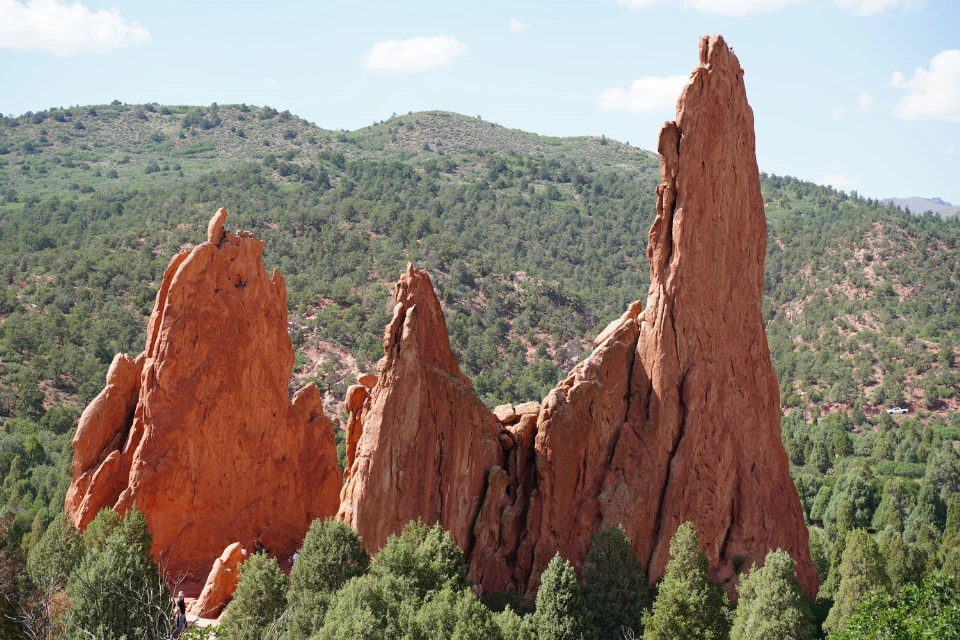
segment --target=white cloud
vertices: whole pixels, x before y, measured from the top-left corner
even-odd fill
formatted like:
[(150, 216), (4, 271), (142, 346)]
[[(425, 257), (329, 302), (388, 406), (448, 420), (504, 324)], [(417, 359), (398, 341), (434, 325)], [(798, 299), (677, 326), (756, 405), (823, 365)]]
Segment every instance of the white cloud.
[(271, 85), (275, 85), (277, 81), (273, 78), (268, 76), (265, 79), (266, 84)]
[(856, 178), (837, 174), (832, 174), (821, 177), (815, 183), (825, 186), (831, 186), (836, 189), (841, 190), (847, 190), (856, 189), (862, 186), (862, 181)]
[(689, 79), (689, 76), (671, 76), (667, 77), (645, 77), (633, 81), (629, 88), (616, 87), (604, 89), (600, 94), (598, 101), (598, 108), (603, 111), (622, 110), (642, 113), (646, 113), (669, 109), (674, 107), (681, 91)]
[(949, 155), (953, 154), (955, 150), (953, 146), (950, 146), (945, 149), (944, 153), (945, 155)]
[(906, 90), (907, 94), (901, 98), (894, 112), (899, 117), (906, 120), (928, 119), (960, 122), (960, 49), (942, 51), (931, 59), (929, 70), (921, 68), (916, 69), (908, 81), (900, 71), (894, 73), (890, 81), (891, 86)]
[[(811, 0), (617, 0), (618, 4), (626, 6), (631, 9), (645, 8), (658, 4), (678, 6), (687, 9), (691, 8), (703, 12), (738, 17), (750, 14), (774, 13), (787, 6), (797, 4), (807, 4)], [(923, 7), (926, 0), (833, 0), (836, 6), (858, 16), (868, 16), (877, 14), (892, 8), (899, 7), (907, 9)]]
[(842, 116), (846, 113), (847, 109), (846, 107), (838, 107), (833, 109), (833, 116), (834, 118), (838, 118)]
[(834, 0), (834, 4), (840, 8), (847, 10), (855, 16), (870, 16), (875, 15), (892, 8), (900, 7), (906, 9), (920, 8), (925, 4), (925, 0)]
[(435, 69), (451, 65), (456, 57), (466, 53), (470, 47), (451, 36), (441, 35), (432, 37), (415, 37), (400, 41), (393, 40), (374, 43), (369, 51), (360, 58), (366, 70), (408, 71), (422, 71)]
[(803, 3), (809, 0), (617, 0), (618, 4), (626, 6), (631, 9), (637, 9), (651, 6), (655, 4), (667, 4), (678, 5), (686, 9), (690, 8), (707, 13), (720, 14), (737, 17), (749, 14), (760, 13), (773, 13), (788, 5)]
[(874, 109), (874, 98), (870, 94), (866, 92), (862, 92), (859, 97), (858, 104), (860, 111), (866, 111)]
[(749, 14), (764, 13), (773, 13), (789, 5), (802, 3), (808, 0), (685, 0), (683, 4), (703, 12), (719, 14), (737, 17)]
[(515, 18), (511, 18), (509, 22), (509, 29), (513, 31), (524, 31), (529, 29), (529, 24), (523, 23), (519, 19)]
[(137, 22), (128, 23), (116, 9), (103, 9), (93, 13), (80, 2), (69, 3), (58, 0), (28, 0), (24, 3), (17, 0), (0, 0), (0, 47), (26, 51), (45, 51), (64, 56), (80, 53), (104, 52), (131, 45), (149, 42), (151, 38), (149, 31)]

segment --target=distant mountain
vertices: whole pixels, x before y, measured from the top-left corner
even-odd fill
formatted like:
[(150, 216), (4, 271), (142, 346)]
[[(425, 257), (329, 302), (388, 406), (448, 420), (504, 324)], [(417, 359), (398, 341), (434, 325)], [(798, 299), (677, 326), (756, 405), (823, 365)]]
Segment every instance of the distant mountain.
[(933, 198), (912, 197), (908, 198), (891, 198), (880, 201), (884, 204), (891, 203), (905, 210), (907, 209), (914, 214), (921, 214), (929, 211), (937, 214), (943, 218), (953, 217), (960, 214), (960, 206), (956, 206), (937, 197)]

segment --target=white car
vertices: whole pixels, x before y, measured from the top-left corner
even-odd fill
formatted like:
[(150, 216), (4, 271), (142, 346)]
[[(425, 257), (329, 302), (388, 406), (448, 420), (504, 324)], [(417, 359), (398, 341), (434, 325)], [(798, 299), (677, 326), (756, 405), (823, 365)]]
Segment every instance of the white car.
[(909, 412), (908, 408), (898, 407), (893, 408), (889, 409), (887, 411), (888, 414), (905, 414)]

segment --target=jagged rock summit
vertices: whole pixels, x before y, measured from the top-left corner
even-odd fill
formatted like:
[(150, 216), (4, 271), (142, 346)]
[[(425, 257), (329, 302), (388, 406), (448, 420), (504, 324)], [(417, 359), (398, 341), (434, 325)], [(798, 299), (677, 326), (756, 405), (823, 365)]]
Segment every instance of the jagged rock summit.
[(471, 382), (461, 371), (451, 348), (442, 309), (428, 273), (409, 266), (396, 285), (393, 316), (384, 333), (384, 357), (378, 362), (376, 381), (369, 393), (363, 385), (352, 386), (347, 393), (348, 424), (346, 469), (339, 516), (359, 532), (367, 548), (375, 551), (382, 547), (389, 535), (399, 533), (407, 522), (418, 517), (431, 524), (439, 522), (468, 553), (472, 545), (472, 523), (479, 509), (488, 470), (504, 458), (496, 418), (476, 396)]
[(119, 353), (108, 371), (106, 387), (82, 414), (74, 441), (73, 479), (64, 506), (76, 525), (83, 530), (102, 507), (123, 512), (135, 504), (143, 511), (153, 534), (153, 554), (164, 564), (169, 580), (183, 580), (184, 590), (196, 596), (216, 559), (228, 544), (239, 541), (251, 550), (259, 538), (270, 553), (285, 559), (298, 548), (313, 518), (335, 515), (341, 482), (331, 421), (324, 416), (320, 392), (311, 384), (289, 397), (288, 384), (295, 357), (287, 329), (286, 285), (277, 270), (269, 278), (262, 262), (263, 243), (250, 232), (228, 233), (224, 228), (227, 212), (221, 208), (210, 221), (206, 242), (174, 256), (164, 275), (148, 325), (145, 351), (134, 359)]
[(493, 415), (480, 404), (452, 356), (438, 299), (426, 274), (410, 267), (398, 285), (395, 312), (384, 339), (385, 352), (371, 393), (359, 386), (350, 390), (349, 466), (340, 511), (374, 551), (409, 520), (418, 517), (447, 527), (469, 556), (471, 577), (487, 592), (513, 588), (531, 594), (554, 553), (581, 565), (593, 533), (603, 525), (623, 525), (652, 581), (661, 576), (669, 557), (669, 541), (682, 522), (695, 523), (713, 575), (732, 595), (738, 567), (762, 562), (769, 549), (783, 548), (797, 561), (798, 578), (809, 597), (816, 593), (818, 577), (809, 555), (807, 532), (780, 436), (779, 394), (761, 316), (766, 227), (756, 159), (753, 121), (738, 60), (719, 35), (701, 39), (699, 62), (677, 103), (677, 121), (664, 124), (660, 137), (661, 184), (647, 251), (652, 280), (645, 306), (639, 300), (597, 337), (594, 351), (538, 405), (497, 407)]
[[(637, 302), (597, 337), (595, 351), (547, 396), (537, 419), (532, 449), (519, 448), (517, 468), (536, 468), (536, 475), (519, 476), (494, 468), (476, 530), (485, 542), (476, 544), (472, 558), (473, 575), (486, 587), (496, 590), (512, 585), (531, 590), (555, 552), (577, 563), (584, 559), (592, 533), (603, 525), (623, 525), (652, 581), (662, 575), (669, 556), (669, 542), (679, 525), (690, 520), (697, 526), (713, 578), (732, 588), (739, 566), (762, 562), (769, 549), (784, 548), (797, 562), (798, 577), (808, 597), (816, 595), (818, 576), (809, 556), (807, 530), (780, 437), (779, 393), (761, 317), (766, 229), (755, 151), (753, 113), (747, 102), (740, 63), (720, 35), (701, 39), (699, 63), (677, 102), (677, 121), (664, 124), (659, 141), (661, 181), (647, 252), (652, 280), (643, 312)], [(525, 529), (516, 531), (517, 513), (525, 513)]]

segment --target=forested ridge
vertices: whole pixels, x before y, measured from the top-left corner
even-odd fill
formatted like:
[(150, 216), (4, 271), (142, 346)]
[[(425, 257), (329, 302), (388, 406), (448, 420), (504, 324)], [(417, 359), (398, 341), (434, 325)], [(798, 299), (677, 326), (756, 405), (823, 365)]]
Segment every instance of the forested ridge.
[[(0, 118), (0, 478), (0, 502), (12, 516), (7, 531), (11, 543), (28, 551), (62, 507), (69, 480), (70, 442), (80, 409), (102, 389), (106, 369), (116, 352), (139, 353), (161, 274), (175, 251), (203, 240), (207, 221), (219, 205), (229, 210), (228, 227), (249, 230), (265, 241), (265, 264), (278, 267), (287, 282), (291, 337), (297, 352), (294, 387), (316, 380), (334, 418), (355, 373), (372, 370), (379, 356), (392, 284), (408, 261), (430, 272), (442, 300), (455, 353), (487, 405), (541, 399), (590, 348), (595, 334), (634, 300), (645, 298), (649, 275), (645, 252), (659, 174), (655, 155), (603, 137), (553, 138), (508, 129), (479, 119), (439, 111), (395, 116), (355, 132), (329, 131), (268, 107), (233, 105), (190, 107), (111, 104)], [(832, 599), (848, 533), (866, 528), (881, 545), (892, 591), (938, 570), (960, 573), (960, 534), (952, 535), (947, 505), (960, 509), (960, 407), (956, 358), (960, 321), (956, 251), (960, 222), (910, 213), (866, 198), (786, 177), (761, 175), (768, 222), (764, 319), (781, 390), (784, 440), (811, 530), (813, 555)], [(893, 418), (884, 410), (908, 405), (910, 413)], [(910, 567), (894, 567), (898, 553), (912, 559)]]

